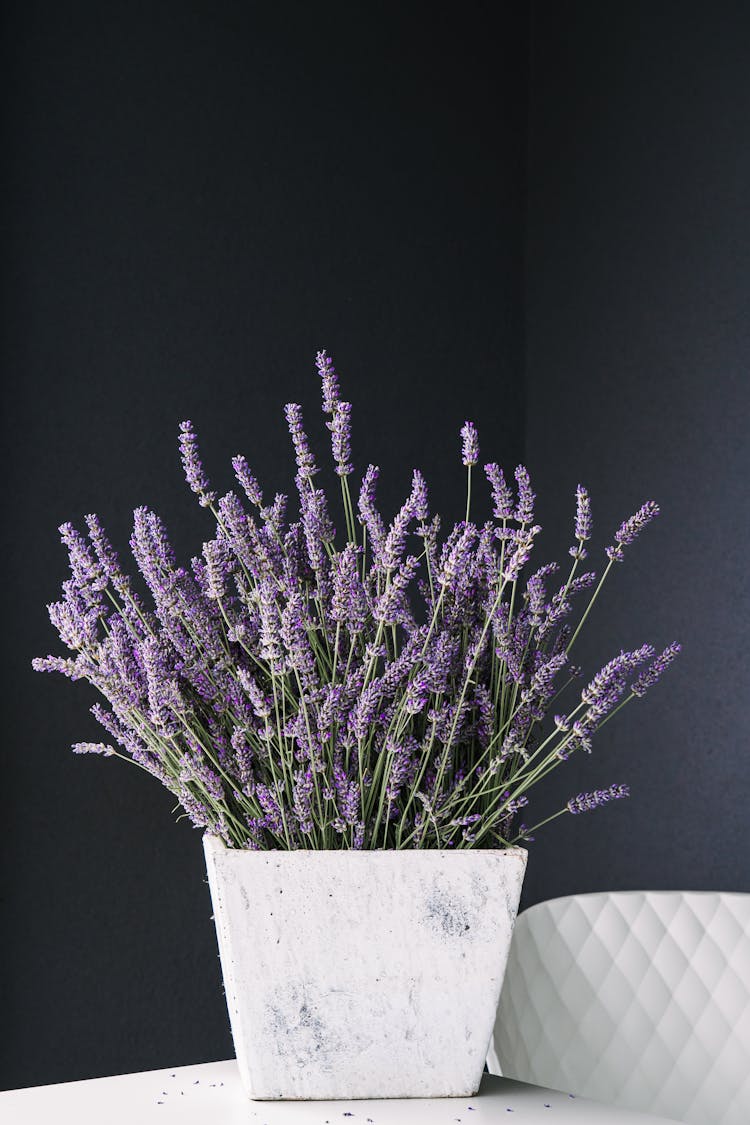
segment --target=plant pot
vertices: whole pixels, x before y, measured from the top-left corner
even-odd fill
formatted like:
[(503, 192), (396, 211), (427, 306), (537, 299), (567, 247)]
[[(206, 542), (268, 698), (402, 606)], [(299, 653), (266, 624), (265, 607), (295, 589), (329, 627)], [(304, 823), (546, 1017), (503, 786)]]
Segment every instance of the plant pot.
[(260, 851), (228, 849), (218, 838), (205, 836), (204, 846), (226, 996), (236, 1054), (244, 1088), (251, 1099), (333, 1099), (471, 1096), (478, 1090), (493, 1026), (527, 859), (526, 850)]

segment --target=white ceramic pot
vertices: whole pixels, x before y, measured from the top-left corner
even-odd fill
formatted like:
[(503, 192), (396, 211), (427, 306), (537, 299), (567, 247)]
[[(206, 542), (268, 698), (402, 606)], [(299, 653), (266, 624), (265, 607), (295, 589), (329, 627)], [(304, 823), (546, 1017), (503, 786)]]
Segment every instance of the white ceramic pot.
[(464, 1096), (477, 1092), (491, 1036), (526, 864), (526, 850), (256, 851), (227, 849), (219, 839), (206, 836), (204, 846), (233, 1041), (245, 1090), (251, 1099), (313, 1099)]

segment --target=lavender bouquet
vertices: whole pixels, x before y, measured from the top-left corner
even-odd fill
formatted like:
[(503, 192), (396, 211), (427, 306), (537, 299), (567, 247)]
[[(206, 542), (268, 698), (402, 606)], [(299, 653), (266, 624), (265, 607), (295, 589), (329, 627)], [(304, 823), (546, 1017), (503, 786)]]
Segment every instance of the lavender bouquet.
[[(152, 605), (122, 568), (97, 516), (87, 516), (87, 536), (68, 523), (59, 528), (72, 568), (60, 601), (48, 606), (50, 619), (73, 656), (36, 659), (34, 668), (90, 681), (105, 700), (90, 709), (112, 742), (75, 744), (73, 751), (118, 756), (153, 774), (172, 792), (189, 821), (234, 848), (279, 849), (503, 847), (532, 839), (534, 829), (563, 814), (577, 814), (629, 795), (623, 784), (572, 797), (562, 809), (532, 827), (518, 821), (532, 787), (575, 753), (590, 753), (594, 734), (627, 703), (644, 695), (680, 651), (675, 642), (658, 655), (649, 644), (616, 654), (567, 704), (561, 701), (581, 671), (571, 665), (571, 651), (609, 572), (659, 510), (650, 500), (615, 532), (601, 577), (583, 567), (592, 530), (588, 490), (578, 485), (570, 571), (561, 583), (555, 562), (526, 573), (539, 527), (534, 521), (534, 495), (526, 468), (516, 468), (514, 488), (495, 462), (484, 466), (495, 518), (479, 526), (471, 521), (472, 475), (479, 462), (478, 434), (470, 421), (460, 430), (467, 487), (465, 518), (443, 534), (439, 515), (431, 515), (425, 478), (415, 469), (410, 494), (389, 524), (376, 507), (377, 467), (369, 465), (353, 500), (350, 444), (351, 404), (342, 400), (332, 360), (320, 351), (317, 363), (343, 509), (343, 536), (335, 530), (297, 403), (284, 408), (296, 456), (299, 514), (289, 519), (287, 495), (267, 503), (244, 457), (232, 459), (240, 491), (217, 497), (203, 471), (191, 422), (180, 424), (180, 447), (187, 483), (216, 521), (215, 533), (187, 568), (178, 564), (161, 519), (146, 507), (136, 509), (130, 546)], [(573, 604), (583, 607), (573, 627)]]

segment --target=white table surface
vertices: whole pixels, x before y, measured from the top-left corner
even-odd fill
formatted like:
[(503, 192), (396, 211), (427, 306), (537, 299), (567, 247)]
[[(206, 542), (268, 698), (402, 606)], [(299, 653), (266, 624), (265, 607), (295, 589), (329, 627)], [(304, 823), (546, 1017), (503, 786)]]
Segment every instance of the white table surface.
[(169, 1122), (184, 1125), (385, 1125), (486, 1125), (512, 1121), (532, 1125), (584, 1125), (633, 1125), (668, 1121), (664, 1118), (608, 1107), (593, 1101), (485, 1074), (480, 1094), (470, 1099), (433, 1099), (314, 1102), (249, 1102), (242, 1090), (235, 1060), (225, 1061), (83, 1081), (0, 1092), (0, 1124), (5, 1125), (158, 1125)]

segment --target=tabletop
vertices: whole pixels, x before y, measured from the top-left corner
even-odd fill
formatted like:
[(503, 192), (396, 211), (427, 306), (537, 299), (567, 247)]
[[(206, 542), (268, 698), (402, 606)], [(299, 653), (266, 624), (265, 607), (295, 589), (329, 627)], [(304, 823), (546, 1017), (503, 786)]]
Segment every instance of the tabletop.
[(3, 1125), (144, 1125), (175, 1123), (182, 1125), (378, 1125), (486, 1125), (511, 1120), (528, 1125), (630, 1125), (666, 1123), (668, 1119), (606, 1106), (598, 1102), (485, 1074), (479, 1094), (472, 1098), (457, 1098), (313, 1102), (249, 1102), (242, 1089), (235, 1060), (224, 1061), (89, 1080), (0, 1092), (0, 1120)]

